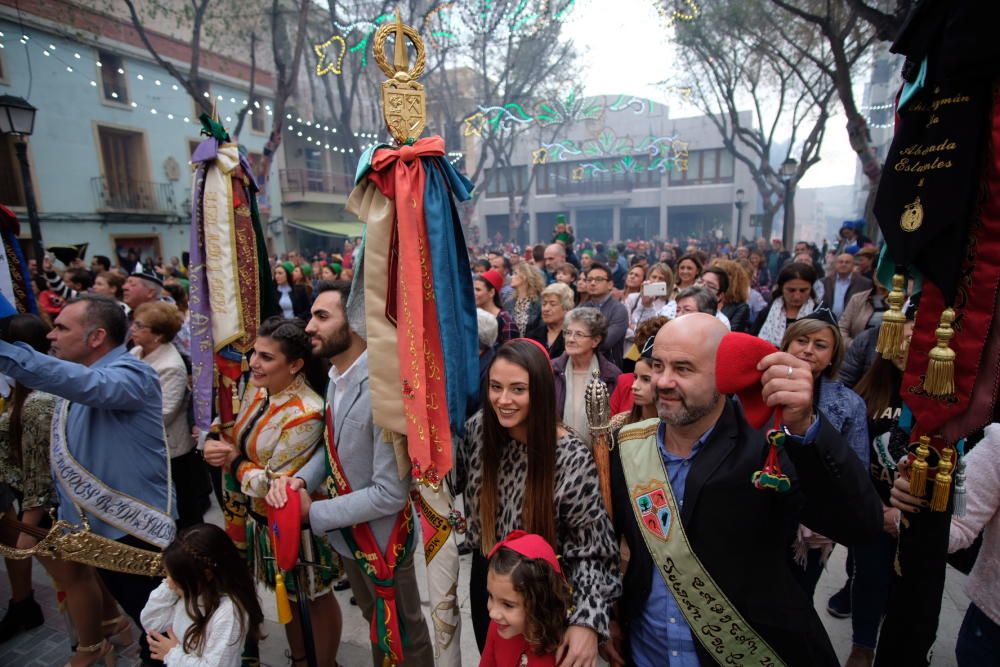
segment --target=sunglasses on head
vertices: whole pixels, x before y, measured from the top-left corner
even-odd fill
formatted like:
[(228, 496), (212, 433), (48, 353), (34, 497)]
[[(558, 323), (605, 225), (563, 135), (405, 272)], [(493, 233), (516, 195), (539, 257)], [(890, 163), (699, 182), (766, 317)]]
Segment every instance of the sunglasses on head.
[(822, 307), (815, 310), (809, 315), (802, 319), (813, 319), (818, 320), (836, 327), (838, 326), (838, 322), (830, 308)]

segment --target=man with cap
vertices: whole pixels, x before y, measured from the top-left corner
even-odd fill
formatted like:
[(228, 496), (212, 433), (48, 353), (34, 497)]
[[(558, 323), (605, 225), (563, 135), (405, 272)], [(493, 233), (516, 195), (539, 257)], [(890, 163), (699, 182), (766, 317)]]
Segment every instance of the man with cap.
[[(326, 444), (293, 478), (279, 477), (273, 481), (266, 501), (273, 507), (284, 507), (288, 493), (299, 492), (304, 518), (315, 532), (325, 532), (334, 548), (341, 556), (352, 590), (364, 616), (381, 637), (384, 629), (372, 621), (400, 623), (408, 640), (405, 647), (405, 665), (434, 666), (433, 650), (423, 613), (415, 573), (412, 551), (392, 566), (386, 563), (401, 550), (401, 527), (412, 520), (409, 507), (410, 474), (400, 475), (393, 446), (384, 441), (382, 429), (373, 423), (367, 343), (348, 320), (347, 307), (351, 286), (347, 281), (319, 282), (306, 331), (312, 338), (313, 354), (331, 359), (331, 367), (326, 399)], [(308, 492), (325, 485), (332, 491), (330, 499), (312, 502)], [(381, 666), (385, 657), (380, 644), (372, 643), (373, 666)], [(396, 609), (386, 614), (375, 612), (386, 601), (386, 588)], [(370, 565), (389, 573), (376, 587)], [(359, 550), (365, 555), (362, 564), (356, 560)]]
[[(153, 550), (165, 548), (175, 537), (174, 506), (162, 417), (161, 388), (158, 376), (150, 366), (127, 353), (124, 343), (128, 325), (119, 304), (104, 295), (84, 295), (69, 301), (58, 316), (49, 335), (52, 357), (38, 352), (26, 345), (0, 341), (0, 371), (26, 386), (58, 396), (52, 428), (51, 464), (59, 500), (59, 518), (79, 525), (85, 515), (94, 533), (125, 544)], [(102, 579), (121, 606), (137, 623), (150, 592), (160, 583), (156, 578), (99, 570)], [(150, 659), (144, 637), (141, 644), (143, 658)]]
[(163, 279), (154, 272), (137, 271), (130, 274), (123, 286), (123, 301), (133, 311), (140, 305), (144, 303), (159, 300), (164, 296)]
[(872, 246), (873, 242), (863, 232), (865, 226), (865, 222), (862, 218), (857, 220), (848, 220), (844, 222), (839, 232), (839, 239), (837, 251), (839, 254), (845, 252), (854, 255), (862, 248)]
[[(813, 377), (806, 363), (750, 336), (730, 332), (713, 316), (695, 312), (667, 323), (656, 336), (651, 352), (659, 418), (630, 425), (621, 430), (611, 468), (615, 530), (627, 540), (631, 555), (618, 611), (618, 624), (605, 651), (612, 664), (659, 665), (737, 664), (840, 665), (811, 601), (798, 586), (787, 564), (791, 529), (798, 521), (846, 545), (873, 538), (881, 530), (882, 506), (862, 465), (824, 418), (813, 410)], [(770, 436), (784, 445), (771, 444), (757, 429), (767, 423), (773, 410), (778, 410), (779, 428)], [(739, 400), (720, 394), (721, 390), (739, 393)]]

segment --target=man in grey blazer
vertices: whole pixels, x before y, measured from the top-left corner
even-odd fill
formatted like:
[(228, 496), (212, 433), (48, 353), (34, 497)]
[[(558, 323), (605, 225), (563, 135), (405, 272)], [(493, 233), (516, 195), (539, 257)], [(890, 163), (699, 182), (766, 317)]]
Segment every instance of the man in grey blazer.
[[(332, 363), (326, 397), (328, 409), (327, 416), (333, 415), (333, 430), (337, 454), (352, 492), (312, 503), (307, 492), (321, 487), (327, 479), (327, 450), (322, 447), (293, 479), (284, 477), (274, 480), (267, 498), (270, 505), (284, 506), (288, 489), (299, 491), (304, 517), (315, 532), (325, 532), (335, 550), (341, 555), (351, 588), (366, 620), (371, 623), (376, 597), (373, 580), (357, 565), (341, 531), (367, 522), (384, 555), (395, 522), (408, 503), (411, 480), (409, 473), (401, 480), (392, 446), (384, 442), (382, 429), (374, 425), (368, 381), (367, 342), (350, 327), (345, 307), (350, 291), (349, 281), (319, 282), (306, 331), (311, 337), (314, 355), (329, 358)], [(405, 665), (434, 666), (433, 649), (423, 613), (411, 554), (395, 568), (395, 599), (408, 641), (404, 649)], [(372, 644), (373, 666), (382, 666), (384, 656), (381, 650)]]

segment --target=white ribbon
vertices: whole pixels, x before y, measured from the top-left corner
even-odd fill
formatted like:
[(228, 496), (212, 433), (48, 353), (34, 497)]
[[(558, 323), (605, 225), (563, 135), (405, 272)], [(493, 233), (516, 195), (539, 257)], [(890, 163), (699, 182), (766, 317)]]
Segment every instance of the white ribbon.
[(76, 505), (106, 523), (155, 546), (164, 548), (175, 538), (176, 528), (173, 519), (162, 511), (128, 495), (108, 487), (95, 477), (74, 458), (68, 449), (65, 432), (66, 417), (69, 405), (69, 401), (61, 400), (57, 404), (55, 417), (52, 422), (50, 453), (53, 474), (65, 494)]

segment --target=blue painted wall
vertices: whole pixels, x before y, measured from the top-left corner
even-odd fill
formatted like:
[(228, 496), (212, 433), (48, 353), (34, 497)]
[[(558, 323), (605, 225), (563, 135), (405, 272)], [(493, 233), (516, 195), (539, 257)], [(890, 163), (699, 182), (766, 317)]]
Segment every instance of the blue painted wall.
[[(190, 142), (199, 140), (200, 125), (195, 122), (193, 101), (166, 72), (152, 62), (108, 44), (102, 47), (123, 57), (132, 107), (104, 103), (97, 48), (32, 27), (24, 29), (0, 18), (0, 50), (5, 78), (0, 83), (0, 93), (24, 97), (39, 109), (29, 149), (45, 244), (90, 242), (89, 254), (115, 255), (110, 240), (119, 235), (159, 235), (163, 257), (178, 256), (188, 248), (190, 172), (188, 165)], [(173, 221), (136, 214), (125, 221), (107, 221), (99, 214), (91, 179), (102, 175), (96, 124), (106, 124), (144, 133), (147, 150), (142, 159), (148, 161), (148, 181), (168, 184), (177, 215)], [(247, 91), (212, 80), (211, 92), (224, 98), (217, 102), (220, 117), (232, 128)], [(269, 188), (272, 220), (281, 216), (277, 159), (272, 166)], [(249, 152), (261, 152), (268, 136), (251, 132), (248, 117), (240, 139)], [(163, 165), (171, 156), (180, 167), (180, 180), (169, 181)], [(28, 237), (26, 214), (19, 212), (23, 225), (23, 236)], [(26, 46), (20, 39), (23, 34), (30, 37)], [(269, 130), (271, 118), (266, 116), (265, 128)]]

